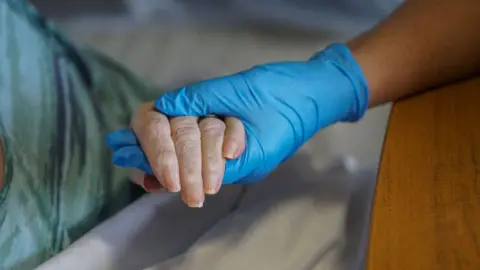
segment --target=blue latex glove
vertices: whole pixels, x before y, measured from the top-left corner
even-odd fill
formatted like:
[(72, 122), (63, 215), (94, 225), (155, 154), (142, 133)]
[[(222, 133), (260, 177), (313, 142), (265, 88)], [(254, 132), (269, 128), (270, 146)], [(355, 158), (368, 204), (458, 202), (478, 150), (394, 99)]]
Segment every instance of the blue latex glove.
[[(246, 131), (246, 150), (238, 159), (227, 162), (223, 184), (256, 182), (264, 178), (281, 163), (290, 157), (319, 130), (337, 122), (351, 122), (358, 121), (366, 111), (369, 99), (367, 83), (359, 67), (348, 48), (342, 44), (334, 44), (315, 55), (308, 61), (275, 63), (257, 66), (249, 70), (229, 76), (213, 79), (179, 89), (161, 96), (155, 103), (156, 110), (170, 116), (204, 116), (210, 114), (238, 117), (244, 124)], [(114, 164), (125, 167), (136, 167), (150, 174), (152, 172), (133, 134), (129, 130), (110, 133), (107, 142), (114, 151)]]

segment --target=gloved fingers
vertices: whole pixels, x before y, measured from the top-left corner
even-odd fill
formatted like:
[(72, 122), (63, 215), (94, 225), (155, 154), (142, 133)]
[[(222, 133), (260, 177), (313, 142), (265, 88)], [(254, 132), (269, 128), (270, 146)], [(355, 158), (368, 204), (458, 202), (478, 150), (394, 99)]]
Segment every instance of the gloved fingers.
[[(258, 170), (259, 166), (261, 166), (261, 168), (265, 168), (265, 158), (264, 153), (260, 144), (257, 138), (250, 132), (245, 132), (245, 138), (244, 142), (245, 146), (242, 153), (235, 159), (227, 159), (224, 177), (223, 184), (245, 184), (247, 179), (252, 183), (252, 179), (258, 180), (260, 178), (254, 175), (258, 175), (263, 170)], [(248, 127), (244, 125), (243, 128), (245, 130), (249, 130)], [(229, 127), (227, 125), (227, 130)]]
[(137, 139), (134, 132), (128, 129), (122, 129), (124, 130), (120, 130), (112, 132), (107, 135), (106, 142), (109, 148), (110, 148), (114, 151), (115, 151), (125, 146), (130, 146), (137, 145), (138, 143)]
[(154, 105), (157, 110), (171, 117), (180, 116), (205, 116), (210, 114), (219, 115), (238, 116), (235, 112), (234, 102), (231, 101), (232, 96), (228, 97), (228, 93), (234, 94), (233, 98), (240, 99), (235, 92), (235, 88), (246, 83), (242, 80), (238, 80), (238, 75), (233, 75), (204, 81), (169, 92), (162, 95), (155, 101)]
[(128, 168), (136, 168), (148, 174), (153, 175), (149, 162), (146, 157), (139, 145), (134, 146), (126, 146), (121, 148), (114, 152), (113, 159), (113, 163), (119, 167)]
[(207, 117), (199, 121), (199, 126), (201, 134), (202, 158), (202, 173), (204, 189), (205, 193), (212, 195), (218, 193), (222, 183), (225, 169), (225, 160), (222, 154), (222, 149), (224, 142), (224, 138), (226, 126), (222, 120), (214, 117)]
[(181, 189), (178, 162), (174, 143), (171, 136), (171, 129), (169, 120), (165, 115), (153, 110), (153, 103), (145, 103), (139, 107), (132, 120), (131, 125), (135, 133), (148, 160), (154, 175), (170, 192), (179, 192)]
[(226, 161), (225, 171), (224, 175), (223, 182), (224, 185), (235, 184), (241, 184), (241, 180), (246, 177), (248, 172), (245, 168), (246, 164), (248, 166), (247, 162), (247, 158), (245, 154), (243, 155), (242, 155), (236, 159), (231, 159)]
[(226, 127), (224, 143), (223, 144), (223, 156), (228, 159), (235, 159), (239, 157), (244, 151), (246, 146), (245, 139), (245, 129), (243, 123), (238, 119), (234, 117), (226, 117), (225, 120)]
[(268, 174), (262, 174), (257, 172), (253, 172), (248, 169), (249, 164), (245, 155), (241, 155), (239, 158), (232, 160), (227, 160), (226, 165), (225, 171), (225, 175), (223, 180), (223, 184), (225, 185), (238, 184), (242, 185), (255, 183), (265, 178)]
[(181, 186), (181, 193), (182, 199), (189, 207), (202, 207), (205, 199), (204, 192), (202, 174), (202, 160), (201, 135), (197, 120), (197, 117), (190, 117), (176, 117), (171, 120), (171, 126), (175, 148), (178, 160)]

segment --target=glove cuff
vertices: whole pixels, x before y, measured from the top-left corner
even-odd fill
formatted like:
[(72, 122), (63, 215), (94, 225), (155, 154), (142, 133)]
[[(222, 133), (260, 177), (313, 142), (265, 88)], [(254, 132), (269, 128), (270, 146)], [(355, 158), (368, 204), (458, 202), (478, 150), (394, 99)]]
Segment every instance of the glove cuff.
[(323, 50), (314, 55), (309, 61), (315, 61), (317, 60), (329, 62), (341, 71), (349, 80), (355, 93), (355, 99), (354, 106), (344, 119), (341, 120), (344, 122), (356, 122), (362, 118), (368, 108), (369, 98), (369, 88), (361, 68), (353, 56), (349, 48), (345, 44), (339, 43), (333, 43)]

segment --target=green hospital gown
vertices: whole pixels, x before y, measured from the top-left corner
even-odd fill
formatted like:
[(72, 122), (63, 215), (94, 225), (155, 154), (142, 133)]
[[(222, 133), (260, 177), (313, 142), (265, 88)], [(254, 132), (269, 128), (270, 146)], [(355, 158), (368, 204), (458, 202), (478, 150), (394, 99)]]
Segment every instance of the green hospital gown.
[(131, 202), (135, 196), (125, 171), (111, 165), (111, 154), (105, 145), (105, 135), (110, 131), (127, 127), (132, 112), (140, 103), (158, 96), (162, 91), (148, 85), (113, 61), (87, 49), (78, 47), (65, 38), (52, 23), (38, 14), (36, 10), (23, 0), (0, 0), (0, 135), (3, 139), (5, 163), (5, 184), (0, 193), (0, 269), (32, 269), (61, 251), (100, 222)]

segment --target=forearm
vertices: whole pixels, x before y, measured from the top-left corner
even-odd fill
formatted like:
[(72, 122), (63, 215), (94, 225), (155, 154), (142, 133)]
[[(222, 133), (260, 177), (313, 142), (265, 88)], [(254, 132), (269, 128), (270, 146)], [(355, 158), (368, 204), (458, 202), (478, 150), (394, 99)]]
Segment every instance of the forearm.
[(480, 71), (480, 4), (478, 0), (412, 0), (407, 2), (397, 10), (386, 20), (371, 30), (347, 43), (362, 68), (370, 89), (370, 107), (401, 98), (432, 87), (451, 82), (471, 76)]

